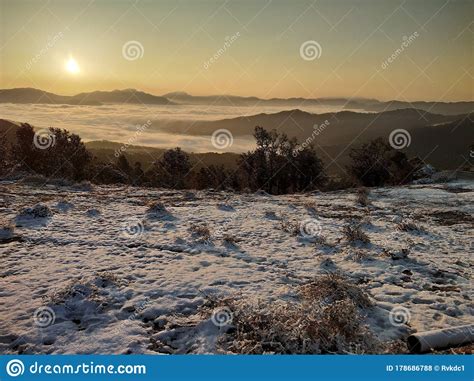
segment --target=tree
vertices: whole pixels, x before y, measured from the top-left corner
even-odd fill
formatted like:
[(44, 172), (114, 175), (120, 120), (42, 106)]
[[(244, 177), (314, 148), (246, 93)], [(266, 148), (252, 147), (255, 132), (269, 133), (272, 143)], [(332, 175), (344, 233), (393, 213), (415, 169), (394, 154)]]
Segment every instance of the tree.
[(223, 165), (216, 166), (211, 164), (209, 167), (202, 167), (195, 175), (195, 184), (196, 188), (201, 189), (211, 188), (220, 190), (237, 189), (239, 188), (238, 183), (234, 175), (234, 171), (230, 171), (225, 169)]
[(7, 140), (3, 138), (3, 139), (0, 140), (0, 175), (2, 175), (6, 173), (8, 169), (9, 163), (9, 156), (10, 152), (9, 151), (9, 147), (7, 144)]
[(49, 176), (69, 178), (75, 180), (81, 180), (85, 178), (85, 168), (91, 160), (91, 156), (78, 135), (69, 133), (67, 130), (56, 128), (49, 128), (47, 132), (35, 133), (30, 124), (22, 124), (17, 132), (17, 142), (13, 154), (14, 161), (20, 164), (23, 169), (32, 170), (37, 173)]
[(321, 185), (325, 180), (322, 163), (316, 154), (312, 146), (298, 149), (296, 139), (290, 139), (284, 134), (279, 134), (274, 130), (268, 131), (261, 127), (257, 126), (254, 133), (257, 148), (253, 151), (241, 154), (239, 162), (246, 185), (253, 190), (262, 189), (269, 193), (276, 194), (309, 190)]
[(351, 150), (350, 155), (352, 162), (349, 168), (354, 177), (364, 186), (382, 186), (386, 184), (398, 184), (405, 183), (411, 180), (412, 174), (415, 168), (410, 164), (406, 155), (402, 152), (394, 149), (381, 138), (378, 138), (368, 143), (364, 144), (359, 148), (355, 148)]
[(35, 133), (32, 126), (27, 123), (22, 123), (16, 133), (16, 144), (12, 152), (13, 161), (20, 166), (21, 169), (26, 170), (32, 170), (39, 173), (41, 169), (42, 154), (41, 151), (34, 146), (34, 141)]
[(169, 188), (180, 189), (185, 188), (187, 184), (186, 177), (190, 172), (192, 167), (190, 161), (189, 155), (178, 147), (177, 148), (165, 151), (162, 157), (159, 161), (154, 163), (153, 167), (147, 173), (147, 177), (152, 185), (157, 186), (161, 186)]
[(131, 168), (129, 163), (125, 155), (122, 154), (118, 156), (116, 165), (118, 166), (116, 167), (120, 170), (125, 174), (129, 175), (131, 171)]
[(144, 178), (144, 171), (142, 170), (141, 163), (137, 161), (136, 163), (135, 161), (134, 168), (132, 174), (132, 181), (133, 185), (138, 186), (143, 184)]
[(71, 178), (77, 181), (85, 179), (84, 169), (91, 160), (92, 157), (78, 135), (71, 133), (64, 129), (54, 128), (49, 128), (50, 136), (54, 137), (53, 142), (50, 147), (42, 150), (45, 160), (44, 171), (46, 175)]

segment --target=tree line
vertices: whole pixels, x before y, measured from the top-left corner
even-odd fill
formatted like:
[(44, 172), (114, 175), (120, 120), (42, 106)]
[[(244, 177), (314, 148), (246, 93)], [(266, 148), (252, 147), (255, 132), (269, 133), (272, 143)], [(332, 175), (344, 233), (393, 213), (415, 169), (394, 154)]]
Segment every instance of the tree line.
[[(62, 178), (78, 182), (86, 180), (99, 184), (114, 184), (119, 183), (140, 186), (159, 187), (177, 189), (209, 189), (242, 191), (247, 190), (254, 191), (261, 190), (271, 194), (284, 194), (339, 187), (325, 173), (323, 162), (318, 156), (312, 145), (302, 148), (295, 139), (274, 130), (269, 131), (259, 126), (255, 127), (254, 136), (256, 143), (256, 148), (240, 155), (236, 169), (226, 168), (220, 164), (195, 169), (189, 155), (178, 147), (167, 151), (144, 172), (139, 162), (130, 164), (125, 154), (120, 154), (114, 161), (106, 162), (98, 160), (89, 152), (79, 136), (60, 128), (49, 128), (49, 137), (54, 140), (46, 147), (36, 143), (37, 137), (31, 125), (24, 123), (17, 129), (15, 143), (9, 145), (5, 140), (0, 143), (0, 175), (23, 172), (42, 175), (51, 178)], [(341, 182), (348, 186), (377, 186), (402, 184), (411, 181), (413, 174), (419, 167), (420, 163), (415, 164), (402, 152), (394, 149), (380, 137), (357, 148), (353, 148), (350, 153), (351, 163), (345, 168), (349, 175)]]

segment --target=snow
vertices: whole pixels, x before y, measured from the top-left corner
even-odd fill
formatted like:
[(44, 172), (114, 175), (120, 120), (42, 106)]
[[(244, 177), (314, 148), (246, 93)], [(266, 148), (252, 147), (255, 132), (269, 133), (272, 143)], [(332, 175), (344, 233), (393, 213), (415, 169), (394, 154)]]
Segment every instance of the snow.
[[(0, 243), (0, 353), (158, 353), (149, 344), (162, 339), (174, 345), (160, 348), (161, 353), (216, 353), (218, 337), (225, 332), (207, 317), (193, 322), (207, 295), (216, 297), (233, 295), (271, 305), (272, 301), (297, 300), (297, 286), (330, 271), (341, 272), (368, 293), (375, 306), (366, 311), (365, 321), (383, 342), (404, 337), (410, 332), (450, 327), (471, 323), (473, 310), (471, 280), (473, 243), (473, 200), (474, 182), (465, 181), (447, 184), (430, 184), (370, 190), (368, 207), (357, 205), (355, 190), (298, 195), (236, 194), (213, 191), (176, 191), (114, 186), (96, 186), (92, 189), (45, 185), (41, 187), (11, 182), (0, 184), (0, 219), (15, 225), (14, 234), (22, 239)], [(344, 236), (344, 226), (359, 220), (361, 228), (370, 238), (370, 243), (348, 242)], [(401, 307), (409, 312), (402, 324), (393, 324), (390, 312)], [(396, 228), (402, 220), (420, 225), (420, 231), (404, 231)], [(302, 230), (318, 233), (317, 237), (308, 237), (297, 232), (303, 222), (314, 224)], [(195, 232), (195, 225), (209, 228), (210, 238), (204, 239)], [(190, 318), (182, 324), (165, 324), (182, 316)], [(50, 324), (37, 324), (48, 319), (51, 309), (54, 319)], [(27, 213), (28, 223), (24, 223), (25, 212), (42, 211), (37, 216)], [(458, 212), (447, 221), (442, 213)], [(281, 226), (296, 226), (296, 234)]]

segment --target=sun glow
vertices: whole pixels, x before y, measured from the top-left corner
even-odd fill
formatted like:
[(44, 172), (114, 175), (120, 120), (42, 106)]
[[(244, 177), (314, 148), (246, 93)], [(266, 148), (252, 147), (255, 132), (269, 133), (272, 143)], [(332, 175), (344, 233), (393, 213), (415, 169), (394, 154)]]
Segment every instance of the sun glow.
[(80, 68), (78, 64), (75, 59), (71, 57), (66, 63), (66, 69), (69, 73), (74, 74), (76, 74), (80, 72)]

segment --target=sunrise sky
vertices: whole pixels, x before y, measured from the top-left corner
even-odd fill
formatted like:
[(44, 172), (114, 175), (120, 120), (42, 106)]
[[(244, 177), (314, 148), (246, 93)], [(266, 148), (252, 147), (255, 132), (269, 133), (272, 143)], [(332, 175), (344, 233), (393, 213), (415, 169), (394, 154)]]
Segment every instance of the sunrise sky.
[[(0, 0), (0, 88), (33, 87), (61, 94), (73, 94), (84, 91), (135, 88), (155, 94), (162, 94), (172, 91), (185, 91), (195, 95), (228, 94), (265, 97), (324, 97), (349, 96), (407, 100), (473, 100), (473, 1), (341, 1), (154, 1), (38, 1)], [(316, 41), (321, 48), (319, 58), (308, 60), (301, 58), (300, 47), (305, 41)], [(125, 57), (124, 45), (131, 41), (137, 41), (138, 57)], [(410, 43), (399, 54), (394, 52), (408, 39)], [(227, 40), (228, 47), (224, 53), (218, 54)], [(395, 53), (395, 59), (388, 65), (386, 60)], [(218, 58), (209, 64), (210, 58), (217, 54)]]

